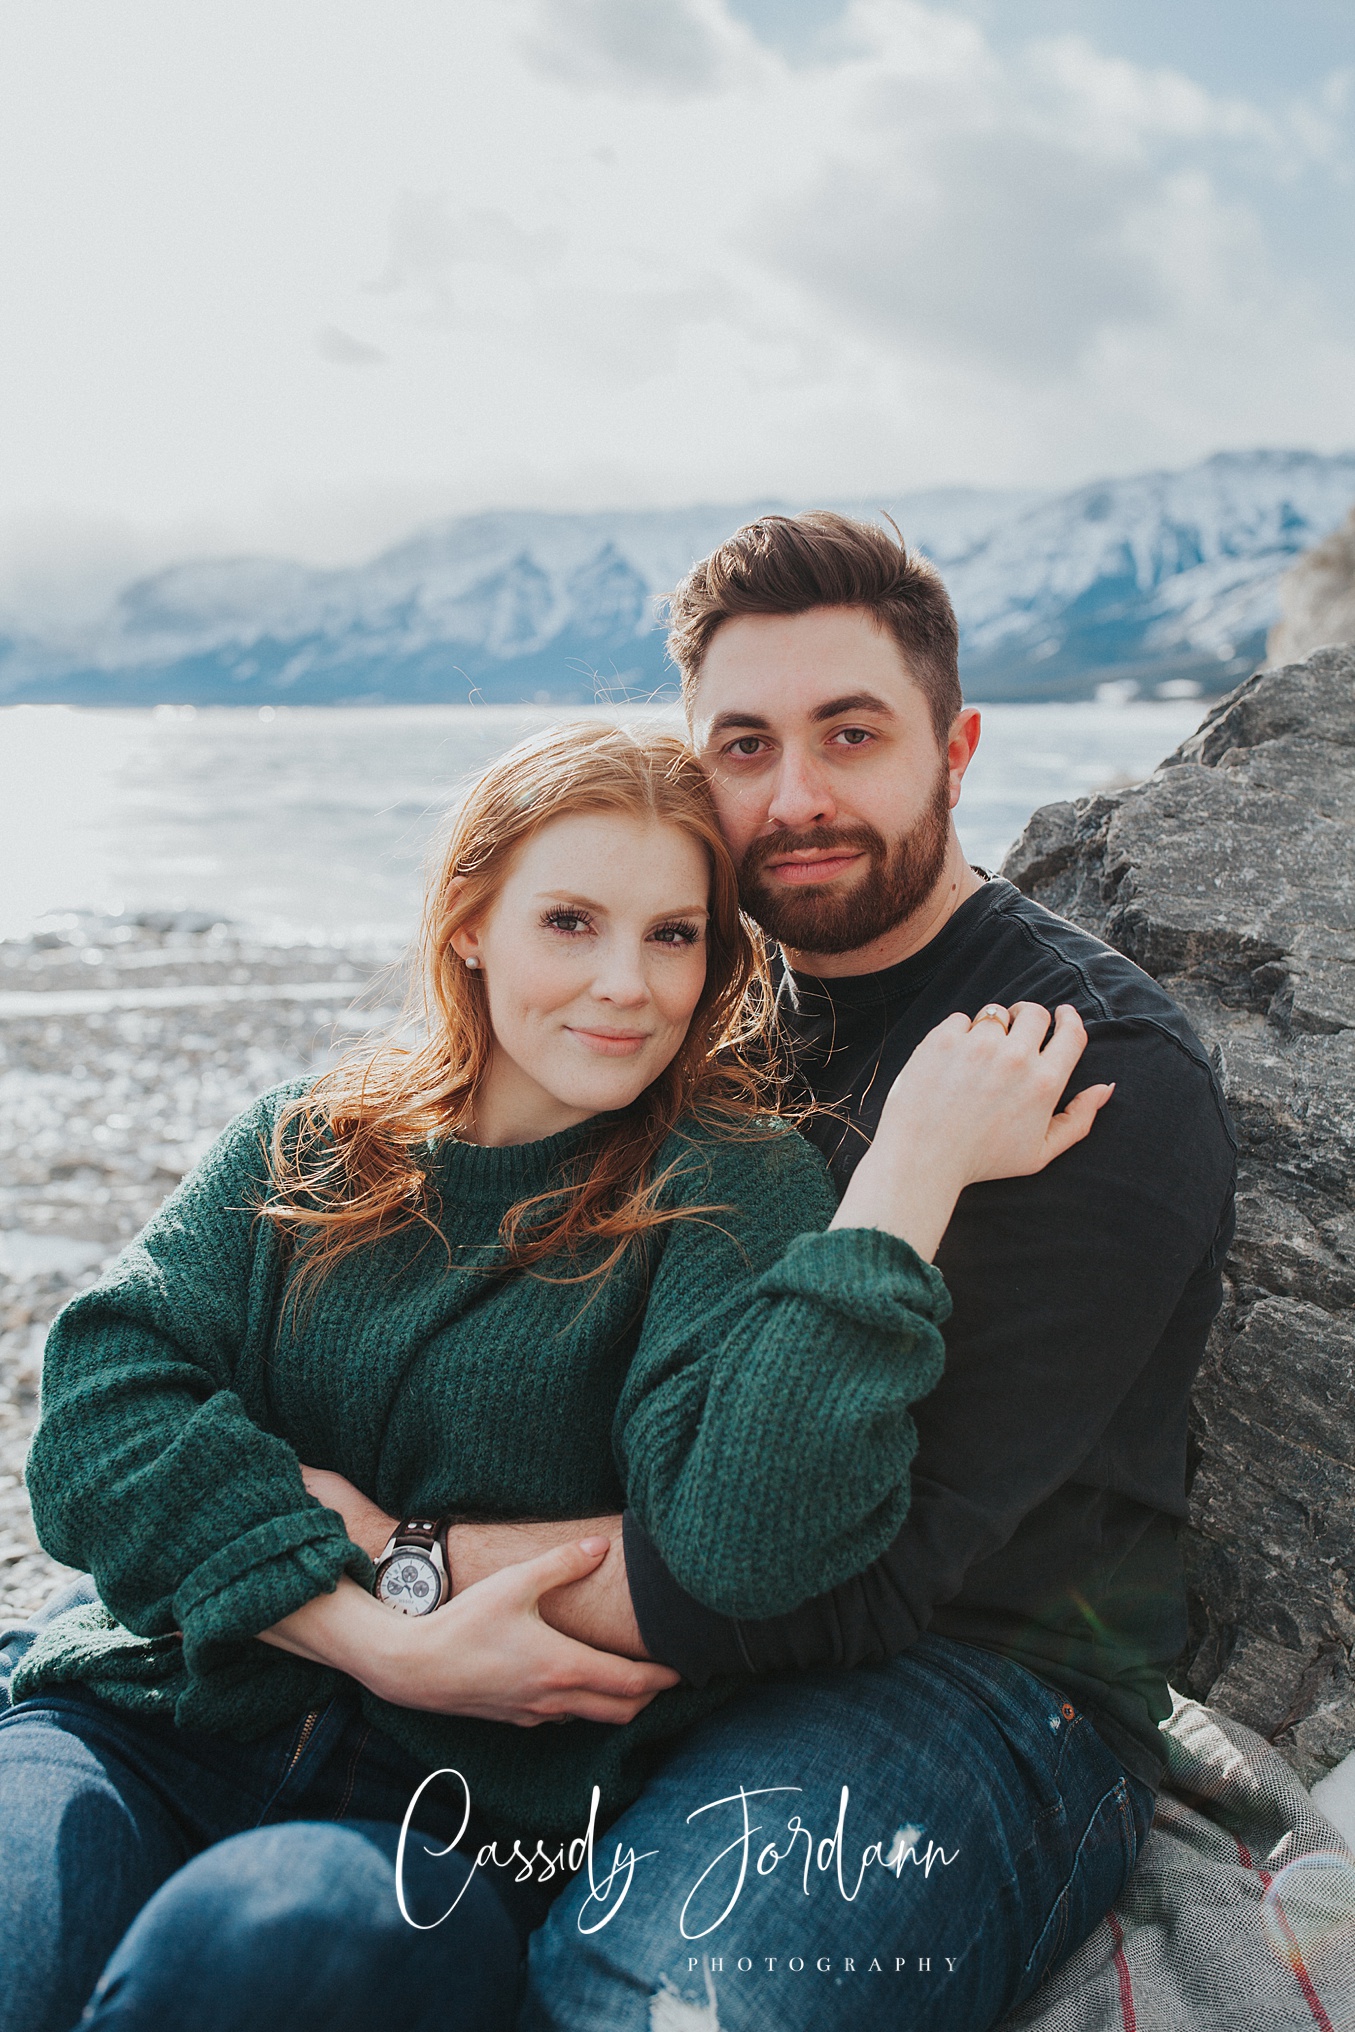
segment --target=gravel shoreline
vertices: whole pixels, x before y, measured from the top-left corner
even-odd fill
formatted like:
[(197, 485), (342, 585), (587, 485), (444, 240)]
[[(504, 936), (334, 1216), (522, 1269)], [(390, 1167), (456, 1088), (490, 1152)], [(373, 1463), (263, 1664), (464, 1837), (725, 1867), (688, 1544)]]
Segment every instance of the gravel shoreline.
[(46, 1327), (70, 1297), (89, 1286), (237, 1112), (269, 1086), (323, 1067), (365, 1031), (389, 1026), (399, 994), (385, 952), (320, 945), (284, 947), (253, 942), (234, 926), (181, 912), (109, 919), (74, 913), (52, 919), (31, 939), (0, 942), (0, 1619), (10, 1620), (38, 1607), (68, 1573), (38, 1548), (23, 1482), (23, 1465), (36, 1416)]

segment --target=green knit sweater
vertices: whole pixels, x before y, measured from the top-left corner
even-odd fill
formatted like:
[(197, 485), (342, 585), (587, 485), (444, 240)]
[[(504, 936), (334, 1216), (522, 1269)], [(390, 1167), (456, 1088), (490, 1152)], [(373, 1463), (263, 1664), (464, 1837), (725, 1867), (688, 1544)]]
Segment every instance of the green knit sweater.
[[(46, 1342), (42, 1415), (27, 1469), (38, 1535), (54, 1558), (93, 1573), (104, 1608), (71, 1610), (41, 1634), (14, 1678), (14, 1701), (74, 1680), (122, 1708), (173, 1715), (180, 1726), (250, 1739), (324, 1704), (342, 1677), (254, 1639), (348, 1572), (370, 1586), (371, 1562), (302, 1484), (299, 1462), (340, 1471), (391, 1514), (575, 1517), (632, 1507), (677, 1577), (701, 1601), (730, 1616), (773, 1616), (861, 1571), (892, 1541), (906, 1513), (916, 1436), (908, 1408), (940, 1378), (948, 1298), (940, 1275), (900, 1240), (870, 1229), (824, 1231), (835, 1202), (821, 1158), (795, 1133), (735, 1138), (687, 1124), (659, 1159), (675, 1166), (667, 1203), (725, 1209), (666, 1224), (598, 1285), (558, 1283), (505, 1269), (496, 1231), (507, 1207), (588, 1158), (589, 1125), (521, 1147), (484, 1148), (447, 1140), (426, 1156), (449, 1254), (421, 1228), (354, 1252), (325, 1281), (299, 1318), (284, 1308), (289, 1266), (274, 1224), (259, 1217), (266, 1145), (280, 1108), (305, 1082), (274, 1090), (235, 1122), (95, 1287), (66, 1306)], [(627, 1727), (581, 1722), (540, 1730), (405, 1710), (362, 1693), (367, 1718), (427, 1767), (455, 1766), (495, 1828), (533, 1834), (582, 1829), (595, 1782), (609, 1815), (637, 1796), (656, 1748), (734, 1691), (728, 1683), (663, 1692)]]

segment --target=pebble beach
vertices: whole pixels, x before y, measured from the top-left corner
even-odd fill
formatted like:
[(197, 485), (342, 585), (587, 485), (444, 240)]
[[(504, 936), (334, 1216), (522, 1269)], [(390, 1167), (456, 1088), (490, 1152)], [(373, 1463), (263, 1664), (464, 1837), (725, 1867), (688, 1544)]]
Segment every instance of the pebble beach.
[(23, 1464), (37, 1415), (42, 1353), (48, 1325), (68, 1298), (91, 1285), (234, 1115), (268, 1086), (323, 1067), (367, 1030), (389, 1027), (401, 995), (386, 952), (315, 944), (283, 946), (254, 942), (229, 923), (187, 913), (150, 913), (113, 918), (71, 912), (49, 920), (29, 938), (0, 941), (0, 1620), (9, 1621), (38, 1607), (67, 1574), (38, 1548), (23, 1482)]

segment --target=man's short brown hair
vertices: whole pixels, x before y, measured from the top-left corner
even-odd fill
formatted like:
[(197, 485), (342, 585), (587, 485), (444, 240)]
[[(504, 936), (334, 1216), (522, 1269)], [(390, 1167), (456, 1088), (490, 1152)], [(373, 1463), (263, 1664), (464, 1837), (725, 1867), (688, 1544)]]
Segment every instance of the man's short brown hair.
[(680, 672), (684, 702), (690, 710), (704, 657), (714, 634), (724, 621), (747, 615), (794, 615), (822, 607), (855, 607), (865, 610), (896, 643), (911, 675), (925, 694), (938, 740), (943, 747), (962, 698), (958, 669), (958, 629), (951, 601), (935, 568), (927, 559), (909, 554), (900, 536), (831, 511), (819, 510), (793, 517), (769, 515), (743, 526), (685, 576), (669, 600), (668, 652)]

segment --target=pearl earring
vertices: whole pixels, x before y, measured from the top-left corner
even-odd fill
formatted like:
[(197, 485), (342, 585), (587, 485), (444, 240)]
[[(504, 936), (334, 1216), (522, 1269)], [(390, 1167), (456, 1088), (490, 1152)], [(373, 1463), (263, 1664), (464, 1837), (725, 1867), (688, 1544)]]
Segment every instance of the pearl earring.
[(479, 969), (481, 963), (478, 957), (472, 955), (466, 957), (464, 961), (465, 967), (469, 970), (475, 970)]

